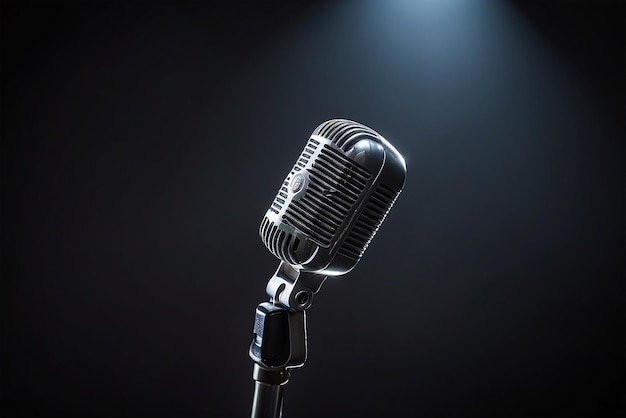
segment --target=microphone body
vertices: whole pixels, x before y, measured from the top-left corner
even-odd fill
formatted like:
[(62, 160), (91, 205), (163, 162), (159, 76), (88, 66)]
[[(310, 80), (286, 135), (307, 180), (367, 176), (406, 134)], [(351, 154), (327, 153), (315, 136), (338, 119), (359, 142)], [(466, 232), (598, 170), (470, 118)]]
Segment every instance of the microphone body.
[(406, 175), (406, 164), (399, 152), (382, 136), (367, 126), (345, 119), (333, 119), (320, 124), (311, 135), (304, 149), (286, 178), (261, 223), (259, 230), (262, 241), (275, 256), (297, 271), (326, 276), (344, 275), (355, 267), (404, 186)]
[(313, 295), (318, 292), (327, 277), (345, 274), (355, 267), (403, 188), (406, 176), (406, 165), (404, 159), (392, 145), (374, 130), (356, 122), (344, 119), (333, 119), (320, 124), (314, 131), (261, 222), (259, 233), (266, 247), (281, 261), (277, 270), (267, 283), (266, 290), (272, 301), (257, 305), (253, 335), (248, 355), (255, 363), (253, 377), (256, 382), (252, 413), (252, 418), (282, 416), (282, 387), (289, 380), (289, 369), (304, 366), (307, 356), (306, 310), (311, 306)]

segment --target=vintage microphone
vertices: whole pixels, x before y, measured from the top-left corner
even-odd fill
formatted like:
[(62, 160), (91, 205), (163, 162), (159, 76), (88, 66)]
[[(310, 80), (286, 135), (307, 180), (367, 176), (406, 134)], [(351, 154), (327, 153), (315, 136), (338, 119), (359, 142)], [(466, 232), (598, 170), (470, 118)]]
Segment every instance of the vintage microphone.
[(406, 176), (406, 164), (399, 152), (382, 136), (367, 126), (345, 119), (333, 119), (323, 123), (316, 128), (262, 220), (259, 231), (265, 246), (282, 262), (265, 288), (270, 300), (257, 306), (254, 328), (254, 337), (248, 353), (254, 362), (255, 391), (251, 417), (281, 417), (283, 389), (289, 378), (289, 369), (302, 366), (306, 360), (306, 311), (311, 305), (313, 298), (327, 277), (345, 274), (355, 267), (403, 188)]

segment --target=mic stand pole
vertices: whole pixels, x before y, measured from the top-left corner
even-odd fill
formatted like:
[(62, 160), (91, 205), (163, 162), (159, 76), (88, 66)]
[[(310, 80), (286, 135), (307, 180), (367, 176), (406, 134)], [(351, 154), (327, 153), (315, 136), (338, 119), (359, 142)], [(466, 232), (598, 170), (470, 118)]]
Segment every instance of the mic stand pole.
[(254, 364), (253, 378), (255, 381), (255, 388), (253, 400), (251, 418), (277, 417), (282, 417), (283, 391), (284, 386), (288, 381), (290, 375), (289, 371), (285, 369), (279, 370), (272, 370), (263, 368), (257, 363)]
[(327, 276), (308, 273), (301, 273), (282, 261), (277, 271), (267, 284), (266, 290), (272, 302), (263, 302), (257, 306), (253, 331), (254, 337), (249, 350), (249, 356), (254, 362), (253, 377), (255, 385), (251, 415), (252, 418), (282, 418), (283, 393), (290, 376), (289, 369), (303, 366), (307, 356), (306, 310), (311, 306), (313, 296), (320, 288)]

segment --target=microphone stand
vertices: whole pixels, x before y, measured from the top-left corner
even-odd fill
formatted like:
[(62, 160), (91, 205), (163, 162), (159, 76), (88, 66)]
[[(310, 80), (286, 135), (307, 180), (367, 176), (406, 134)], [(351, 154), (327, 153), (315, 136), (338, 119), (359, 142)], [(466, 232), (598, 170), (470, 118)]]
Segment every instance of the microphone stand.
[(252, 418), (282, 418), (282, 411), (284, 388), (290, 377), (289, 369), (303, 366), (307, 356), (306, 310), (311, 306), (313, 295), (318, 292), (327, 276), (310, 273), (302, 273), (285, 262), (281, 262), (276, 272), (267, 284), (266, 291), (270, 297), (270, 302), (263, 302), (257, 305), (253, 332), (254, 337), (249, 350), (249, 356), (254, 361), (253, 376), (255, 384), (251, 415)]
[(284, 369), (275, 371), (263, 368), (255, 362), (253, 376), (255, 383), (255, 390), (253, 400), (251, 418), (277, 417), (282, 417), (283, 393), (283, 388), (289, 378), (290, 374), (288, 370)]

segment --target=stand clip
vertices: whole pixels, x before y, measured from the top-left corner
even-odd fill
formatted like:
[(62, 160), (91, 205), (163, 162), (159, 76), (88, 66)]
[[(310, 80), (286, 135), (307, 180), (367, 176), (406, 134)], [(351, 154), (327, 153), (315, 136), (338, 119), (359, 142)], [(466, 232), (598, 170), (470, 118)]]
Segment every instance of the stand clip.
[(306, 360), (307, 352), (306, 319), (304, 311), (290, 311), (283, 307), (272, 304), (268, 302), (263, 302), (257, 306), (253, 333), (254, 337), (249, 350), (249, 354), (252, 360), (259, 365), (267, 369), (279, 369), (299, 367), (303, 365)]
[(327, 276), (312, 273), (304, 272), (297, 270), (287, 263), (281, 262), (273, 277), (269, 281), (265, 290), (274, 303), (279, 303), (289, 309), (297, 311), (304, 311), (311, 306), (314, 294), (318, 292)]

